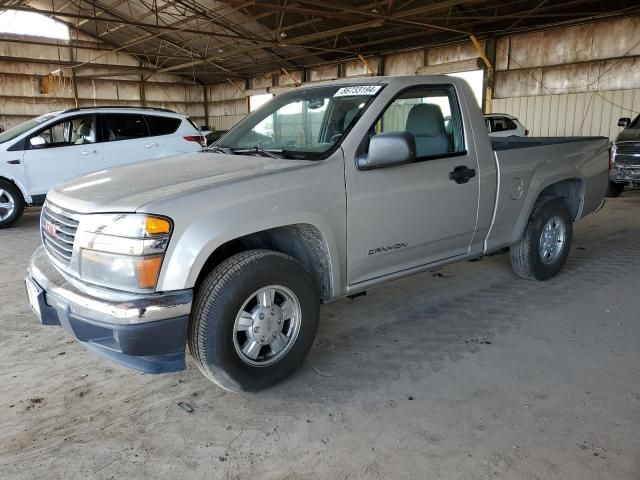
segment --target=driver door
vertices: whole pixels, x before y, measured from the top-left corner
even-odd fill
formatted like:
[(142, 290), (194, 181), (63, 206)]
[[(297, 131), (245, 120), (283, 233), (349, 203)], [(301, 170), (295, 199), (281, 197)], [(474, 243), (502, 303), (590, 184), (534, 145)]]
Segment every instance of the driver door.
[[(347, 174), (347, 234), (348, 284), (352, 285), (468, 253), (476, 227), (479, 197), (479, 168), (474, 150), (468, 152), (462, 117), (455, 87), (446, 85), (412, 87), (399, 93), (390, 103), (370, 131), (370, 136), (385, 132), (408, 132), (414, 137), (416, 145), (416, 161), (408, 164), (396, 165), (370, 170), (350, 169)], [(463, 169), (470, 174), (458, 184), (455, 172)]]
[(71, 178), (104, 168), (101, 145), (98, 141), (95, 115), (80, 115), (63, 119), (46, 126), (27, 139), (24, 155), (24, 165), (27, 181), (32, 195), (40, 195), (45, 194), (54, 186)]

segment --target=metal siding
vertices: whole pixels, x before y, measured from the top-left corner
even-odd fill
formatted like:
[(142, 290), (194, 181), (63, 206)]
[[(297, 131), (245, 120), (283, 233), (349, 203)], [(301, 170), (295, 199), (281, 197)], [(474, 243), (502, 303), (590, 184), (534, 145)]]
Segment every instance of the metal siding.
[(640, 89), (636, 89), (638, 90), (633, 90), (633, 92), (632, 111), (636, 112), (640, 112)]
[(615, 116), (615, 112), (613, 104), (615, 98), (615, 94), (620, 92), (605, 92), (603, 94), (607, 101), (604, 101), (602, 108), (600, 132), (601, 131), (604, 133), (606, 130), (606, 136), (610, 137), (612, 128), (614, 126), (614, 122), (607, 122), (607, 119), (611, 119)]
[(529, 131), (532, 136), (586, 136), (591, 135), (608, 137), (613, 140), (620, 130), (617, 124), (619, 117), (634, 117), (640, 113), (640, 87), (639, 89), (598, 92), (589, 92), (523, 97), (502, 98), (493, 100), (493, 111), (517, 116)]
[(567, 100), (566, 104), (567, 104), (562, 133), (569, 136), (573, 136), (576, 135), (576, 128), (575, 124), (576, 112), (576, 102), (577, 104), (576, 94), (569, 94), (566, 96)]
[(560, 97), (556, 96), (551, 96), (550, 103), (549, 121), (548, 124), (549, 125), (548, 132), (548, 136), (556, 136), (558, 131), (558, 122), (559, 100)]
[[(41, 93), (42, 78), (59, 69), (61, 60), (69, 60), (69, 48), (64, 48), (5, 42), (0, 42), (0, 54), (5, 57), (16, 57), (0, 60), (0, 124), (7, 129), (29, 118), (52, 111), (74, 107), (76, 102), (69, 72), (65, 71), (65, 85), (46, 93)], [(104, 74), (111, 65), (118, 66), (138, 67), (140, 63), (138, 59), (121, 52), (114, 52), (98, 59), (98, 64), (86, 65), (77, 71), (76, 85), (78, 106), (114, 105), (129, 106), (142, 106), (140, 91), (140, 75), (105, 78), (90, 78), (81, 76)], [(155, 74), (143, 82), (147, 106), (156, 106), (174, 109), (179, 112), (203, 118), (203, 86), (187, 83), (184, 78), (166, 74)], [(81, 61), (96, 57), (101, 51), (91, 51), (80, 48), (73, 48), (75, 61)]]
[(590, 119), (590, 128), (587, 134), (590, 135), (597, 135), (601, 128), (602, 123), (602, 118), (604, 102), (604, 97), (597, 93), (594, 93), (593, 96)]
[(209, 126), (216, 130), (228, 130), (235, 125), (247, 115), (236, 115), (216, 116), (210, 117)]

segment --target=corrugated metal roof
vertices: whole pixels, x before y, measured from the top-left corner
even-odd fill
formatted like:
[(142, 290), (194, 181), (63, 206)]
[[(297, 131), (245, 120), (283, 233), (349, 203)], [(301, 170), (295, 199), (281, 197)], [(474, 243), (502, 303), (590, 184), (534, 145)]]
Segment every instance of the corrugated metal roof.
[(570, 22), (577, 22), (640, 12), (638, 1), (580, 1), (542, 2), (538, 0), (439, 0), (429, 1), (403, 0), (354, 0), (346, 2), (319, 0), (158, 0), (143, 2), (124, 0), (11, 0), (3, 3), (3, 7), (27, 10), (35, 9), (67, 23), (75, 30), (137, 57), (141, 63), (140, 72), (170, 72), (208, 83), (231, 78), (245, 78), (282, 68), (293, 69), (330, 62), (352, 60), (360, 54), (368, 56), (418, 47), (466, 41), (471, 33), (482, 38)]

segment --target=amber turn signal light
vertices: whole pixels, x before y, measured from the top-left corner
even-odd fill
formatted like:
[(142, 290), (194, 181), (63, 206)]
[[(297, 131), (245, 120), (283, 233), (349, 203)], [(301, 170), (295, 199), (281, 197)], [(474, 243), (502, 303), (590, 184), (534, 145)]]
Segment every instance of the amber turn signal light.
[(138, 288), (144, 289), (155, 288), (162, 264), (163, 256), (155, 256), (151, 257), (143, 257), (139, 259), (136, 266), (137, 272)]
[(169, 234), (171, 230), (171, 223), (167, 220), (162, 218), (156, 217), (145, 217), (145, 233), (148, 235)]

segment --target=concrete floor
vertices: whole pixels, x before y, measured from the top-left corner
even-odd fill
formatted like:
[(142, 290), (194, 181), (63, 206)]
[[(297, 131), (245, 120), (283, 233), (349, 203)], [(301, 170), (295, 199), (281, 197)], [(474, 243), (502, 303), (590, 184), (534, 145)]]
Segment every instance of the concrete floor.
[[(640, 294), (640, 192), (629, 192), (577, 226), (570, 260), (559, 276), (544, 284), (514, 278), (506, 255), (458, 264), (370, 291), (368, 296), (324, 306), (318, 340), (301, 372), (276, 387), (254, 395), (231, 395), (206, 382), (189, 359), (186, 372), (153, 377), (125, 369), (87, 352), (56, 327), (40, 327), (27, 306), (22, 280), (31, 251), (38, 245), (37, 211), (28, 212), (17, 227), (0, 233), (0, 479), (62, 478), (309, 479), (586, 479), (640, 479)], [(176, 404), (187, 401), (195, 410), (190, 414)]]

